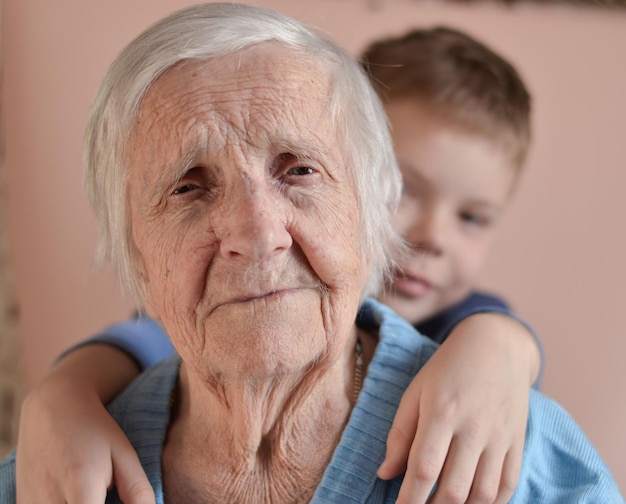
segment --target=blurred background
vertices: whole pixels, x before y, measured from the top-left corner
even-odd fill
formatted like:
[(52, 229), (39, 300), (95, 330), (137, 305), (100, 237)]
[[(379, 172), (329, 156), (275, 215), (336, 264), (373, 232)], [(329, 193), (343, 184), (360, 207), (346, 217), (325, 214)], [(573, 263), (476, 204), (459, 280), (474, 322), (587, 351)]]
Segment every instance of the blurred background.
[[(534, 327), (545, 345), (546, 365), (542, 390), (565, 406), (583, 428), (614, 473), (623, 493), (626, 489), (626, 331), (622, 324), (626, 303), (626, 163), (622, 149), (626, 141), (626, 8), (611, 7), (616, 1), (590, 2), (358, 0), (259, 0), (248, 2), (278, 10), (325, 30), (355, 56), (372, 39), (403, 32), (412, 27), (444, 24), (464, 30), (495, 48), (517, 66), (534, 98), (534, 140), (521, 184), (499, 230), (496, 245), (481, 284), (507, 298), (519, 314)], [(2, 15), (2, 133), (0, 243), (0, 456), (14, 444), (20, 396), (39, 380), (62, 350), (116, 320), (129, 316), (134, 306), (119, 294), (109, 270), (94, 270), (92, 261), (97, 229), (82, 186), (82, 135), (90, 103), (107, 67), (124, 45), (149, 24), (176, 9), (196, 2), (180, 0), (4, 0)]]

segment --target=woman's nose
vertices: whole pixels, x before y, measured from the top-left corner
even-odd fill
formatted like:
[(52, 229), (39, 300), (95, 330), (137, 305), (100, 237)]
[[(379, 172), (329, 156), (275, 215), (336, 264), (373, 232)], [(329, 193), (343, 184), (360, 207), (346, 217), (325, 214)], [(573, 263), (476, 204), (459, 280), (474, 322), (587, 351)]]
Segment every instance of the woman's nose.
[(221, 214), (219, 224), (220, 252), (223, 257), (230, 258), (241, 256), (257, 260), (266, 258), (289, 248), (292, 244), (292, 238), (287, 228), (284, 205), (279, 196), (270, 188), (257, 185), (245, 184), (240, 184), (241, 186), (229, 195), (229, 200), (223, 204), (224, 210)]

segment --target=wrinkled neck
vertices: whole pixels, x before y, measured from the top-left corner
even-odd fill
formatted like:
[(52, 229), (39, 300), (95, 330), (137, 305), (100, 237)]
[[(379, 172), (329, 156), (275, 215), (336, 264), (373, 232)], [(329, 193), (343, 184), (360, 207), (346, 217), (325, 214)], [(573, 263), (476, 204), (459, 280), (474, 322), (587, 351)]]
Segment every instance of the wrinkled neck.
[(299, 373), (252, 380), (204, 380), (183, 364), (164, 456), (164, 479), (167, 489), (173, 493), (178, 489), (188, 500), (192, 487), (197, 498), (228, 502), (301, 502), (307, 502), (313, 494), (332, 455), (351, 412), (354, 390), (356, 331), (338, 358), (316, 362)]

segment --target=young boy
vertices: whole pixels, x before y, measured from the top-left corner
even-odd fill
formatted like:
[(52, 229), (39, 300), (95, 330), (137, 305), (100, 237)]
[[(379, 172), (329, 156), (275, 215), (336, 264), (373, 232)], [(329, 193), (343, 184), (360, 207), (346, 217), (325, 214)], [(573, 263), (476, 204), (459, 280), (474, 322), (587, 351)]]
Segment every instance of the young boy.
[[(434, 502), (445, 499), (507, 502), (513, 493), (521, 465), (530, 384), (538, 379), (541, 358), (538, 345), (526, 327), (512, 315), (503, 300), (472, 292), (499, 216), (513, 188), (529, 142), (530, 97), (513, 67), (480, 43), (457, 31), (442, 28), (416, 31), (405, 36), (374, 43), (362, 58), (388, 113), (406, 188), (396, 222), (412, 247), (382, 299), (429, 337), (443, 344), (406, 392), (389, 436), (387, 456), (378, 474), (388, 479), (408, 468), (399, 502), (425, 502), (437, 481)], [(129, 444), (102, 406), (112, 398), (143, 369), (170, 355), (173, 349), (156, 322), (145, 317), (113, 326), (65, 356), (24, 402), (18, 447), (17, 468), (19, 502), (95, 502), (104, 500), (106, 487), (114, 483), (126, 503), (153, 503), (151, 489)]]

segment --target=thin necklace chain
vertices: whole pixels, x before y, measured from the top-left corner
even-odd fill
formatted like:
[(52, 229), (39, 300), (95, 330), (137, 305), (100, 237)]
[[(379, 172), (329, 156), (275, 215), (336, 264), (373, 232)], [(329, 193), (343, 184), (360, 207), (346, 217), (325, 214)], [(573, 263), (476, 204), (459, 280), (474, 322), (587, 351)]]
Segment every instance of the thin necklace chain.
[(357, 338), (355, 352), (355, 357), (354, 386), (354, 393), (353, 400), (355, 404), (362, 387), (363, 381), (363, 365), (364, 367), (363, 349), (360, 337), (357, 334)]
[[(358, 396), (362, 388), (363, 380), (363, 369), (364, 365), (363, 348), (360, 336), (357, 335), (357, 339), (355, 349), (355, 361), (354, 380), (353, 401), (355, 405), (356, 403)], [(170, 397), (170, 410), (174, 405), (178, 395), (177, 386), (174, 388)]]

